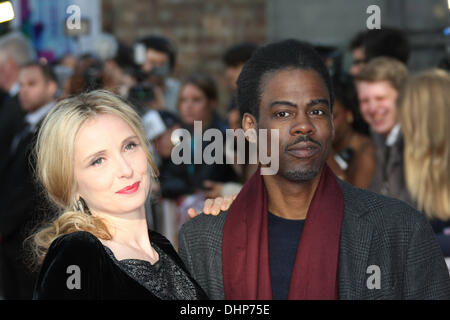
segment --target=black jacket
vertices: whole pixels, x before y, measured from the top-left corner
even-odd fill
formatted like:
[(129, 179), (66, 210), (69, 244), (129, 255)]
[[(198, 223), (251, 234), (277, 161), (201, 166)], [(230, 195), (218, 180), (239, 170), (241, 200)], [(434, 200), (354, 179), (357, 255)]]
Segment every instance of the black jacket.
[(1, 106), (0, 107), (0, 149), (2, 150), (0, 158), (0, 172), (4, 171), (7, 164), (9, 151), (12, 141), (14, 137), (23, 126), (25, 114), (21, 108), (19, 100), (18, 95), (11, 97), (8, 96), (4, 98)]
[[(103, 300), (126, 299), (159, 299), (119, 267), (108, 254), (99, 239), (87, 232), (75, 232), (58, 237), (51, 245), (41, 268), (33, 297), (35, 299), (88, 299)], [(188, 274), (188, 272), (175, 250), (167, 239), (158, 233), (149, 230), (149, 238)], [(80, 289), (68, 289), (67, 281), (71, 274), (66, 269), (73, 264), (79, 267), (81, 283)], [(206, 295), (194, 280), (189, 276), (195, 288), (197, 296), (206, 299)]]
[(35, 277), (27, 267), (25, 260), (27, 254), (24, 248), (24, 241), (36, 224), (41, 219), (42, 209), (47, 206), (43, 193), (35, 182), (33, 158), (30, 157), (37, 133), (35, 129), (23, 136), (17, 146), (15, 152), (11, 153), (10, 146), (6, 147), (2, 156), (4, 160), (4, 167), (0, 172), (0, 203), (3, 203), (0, 207), (0, 262), (2, 266), (1, 274), (5, 299), (31, 299)]

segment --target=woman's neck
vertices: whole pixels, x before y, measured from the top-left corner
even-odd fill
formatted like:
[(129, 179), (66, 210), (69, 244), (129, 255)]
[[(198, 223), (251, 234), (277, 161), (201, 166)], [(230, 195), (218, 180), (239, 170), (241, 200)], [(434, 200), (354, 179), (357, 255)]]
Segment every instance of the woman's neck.
[(105, 221), (112, 235), (112, 241), (118, 243), (124, 244), (132, 247), (144, 249), (148, 248), (149, 241), (148, 234), (148, 229), (145, 212), (145, 208), (144, 206), (133, 212), (119, 214), (97, 213), (93, 213)]

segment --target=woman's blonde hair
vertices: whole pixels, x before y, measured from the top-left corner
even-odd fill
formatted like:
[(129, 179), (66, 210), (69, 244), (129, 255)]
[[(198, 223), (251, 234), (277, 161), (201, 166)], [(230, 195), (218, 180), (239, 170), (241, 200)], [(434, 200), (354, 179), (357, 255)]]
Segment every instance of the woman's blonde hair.
[[(87, 120), (100, 114), (110, 114), (118, 116), (126, 122), (136, 134), (142, 146), (146, 146), (146, 140), (140, 117), (127, 102), (118, 96), (104, 90), (95, 90), (62, 100), (56, 104), (44, 119), (38, 134), (35, 150), (37, 178), (44, 188), (50, 201), (58, 207), (60, 213), (55, 219), (32, 236), (32, 246), (35, 262), (41, 264), (51, 243), (59, 236), (78, 231), (87, 231), (101, 239), (110, 240), (112, 236), (111, 231), (103, 220), (91, 214), (81, 206), (75, 197), (76, 183), (74, 175), (74, 146), (75, 138), (80, 128)], [(147, 148), (144, 148), (149, 164), (150, 177), (154, 178), (158, 173)]]
[(437, 218), (445, 221), (450, 219), (450, 127), (449, 123), (450, 117), (450, 75), (444, 70), (434, 69), (420, 73), (409, 80), (400, 99), (401, 124), (404, 135), (405, 146), (404, 151), (404, 162), (407, 185), (411, 194), (416, 201), (419, 209), (424, 211), (429, 218)]

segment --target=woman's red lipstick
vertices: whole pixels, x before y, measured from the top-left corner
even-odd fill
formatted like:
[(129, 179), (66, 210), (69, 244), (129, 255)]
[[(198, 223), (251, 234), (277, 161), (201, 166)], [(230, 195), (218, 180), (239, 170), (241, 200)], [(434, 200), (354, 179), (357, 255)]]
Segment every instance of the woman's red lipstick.
[(130, 194), (134, 193), (139, 189), (140, 181), (137, 182), (120, 190), (115, 193), (122, 194)]

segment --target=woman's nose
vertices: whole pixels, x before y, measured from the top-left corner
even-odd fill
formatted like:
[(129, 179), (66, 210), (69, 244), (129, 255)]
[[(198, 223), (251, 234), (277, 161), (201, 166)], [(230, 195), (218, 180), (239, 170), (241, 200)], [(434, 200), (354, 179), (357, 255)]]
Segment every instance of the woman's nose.
[(118, 160), (118, 171), (119, 177), (129, 178), (130, 177), (133, 175), (133, 171), (132, 167), (129, 162), (130, 161), (126, 159), (122, 156), (120, 156)]

